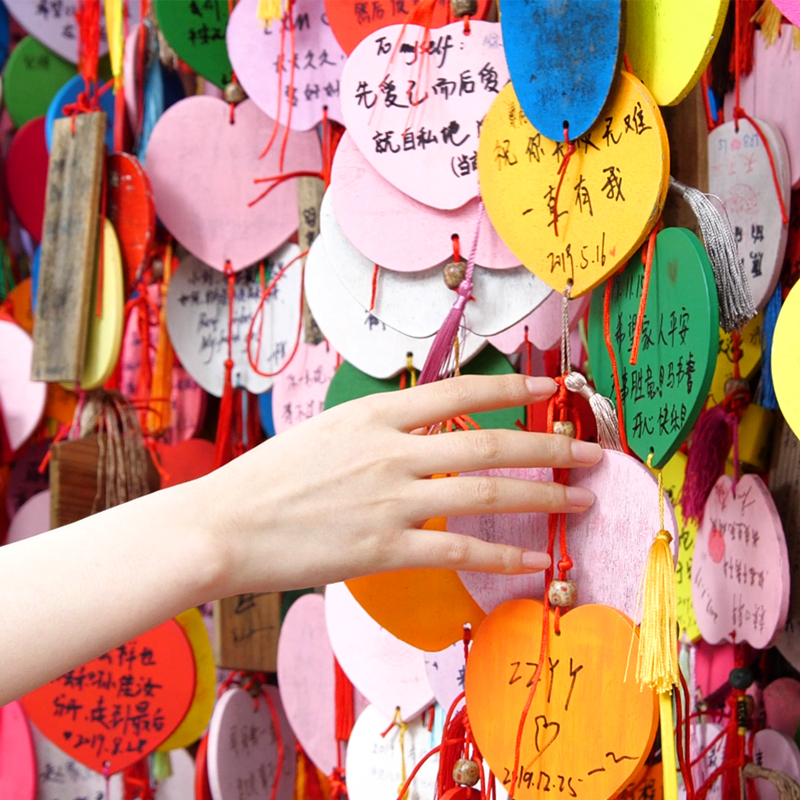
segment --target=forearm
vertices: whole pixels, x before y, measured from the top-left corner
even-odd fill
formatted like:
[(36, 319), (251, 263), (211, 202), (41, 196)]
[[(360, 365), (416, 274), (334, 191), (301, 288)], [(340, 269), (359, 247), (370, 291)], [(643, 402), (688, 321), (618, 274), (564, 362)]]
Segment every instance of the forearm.
[(0, 651), (3, 655), (0, 673), (0, 705), (23, 694), (180, 613), (223, 592), (224, 559), (199, 487), (197, 483), (183, 485), (147, 496), (64, 527), (0, 549)]

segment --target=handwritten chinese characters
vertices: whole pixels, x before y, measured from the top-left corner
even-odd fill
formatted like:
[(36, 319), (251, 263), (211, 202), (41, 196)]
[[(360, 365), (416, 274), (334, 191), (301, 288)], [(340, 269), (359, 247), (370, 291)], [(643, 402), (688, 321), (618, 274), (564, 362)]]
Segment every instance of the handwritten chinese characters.
[[(302, 265), (298, 262), (288, 269), (266, 300), (255, 320), (263, 290), (257, 266), (238, 273), (235, 279), (232, 334), (233, 385), (258, 394), (266, 391), (272, 386), (273, 378), (258, 374), (252, 367), (248, 355), (248, 346), (253, 363), (264, 373), (275, 373), (290, 356), (299, 326)], [(206, 266), (193, 257), (188, 255), (172, 278), (167, 303), (167, 323), (173, 346), (185, 369), (200, 386), (215, 396), (221, 396), (224, 388), (225, 362), (228, 357), (229, 313), (228, 280), (223, 274)], [(275, 274), (299, 254), (299, 246), (289, 243), (268, 260), (266, 274)]]
[(649, 688), (640, 689), (635, 680), (624, 680), (626, 658), (632, 635), (638, 641), (629, 619), (614, 609), (596, 604), (575, 608), (560, 619), (560, 635), (556, 635), (550, 616), (548, 653), (522, 735), (518, 771), (514, 771), (516, 737), (508, 732), (516, 730), (538, 666), (539, 642), (530, 632), (541, 630), (543, 605), (535, 600), (512, 600), (495, 609), (478, 628), (467, 664), (466, 695), (472, 729), (489, 766), (507, 790), (514, 784), (516, 798), (546, 797), (585, 798), (615, 796), (638, 771), (647, 756), (654, 738), (657, 720), (655, 696)]
[(785, 538), (779, 517), (770, 493), (759, 476), (747, 474), (734, 486), (733, 479), (727, 475), (720, 477), (707, 501), (702, 522), (698, 530), (692, 569), (692, 583), (694, 610), (703, 639), (712, 644), (722, 641), (748, 642), (756, 649), (768, 648), (776, 633), (786, 622), (789, 604), (789, 564)]
[(194, 695), (195, 665), (192, 650), (181, 627), (173, 619), (66, 674), (22, 698), (22, 703), (29, 718), (45, 735), (71, 757), (97, 772), (103, 772), (105, 764), (113, 775), (151, 752), (172, 733), (186, 714)]
[[(627, 437), (631, 449), (644, 461), (652, 451), (654, 466), (664, 465), (689, 433), (705, 401), (715, 370), (718, 323), (718, 304), (712, 269), (701, 243), (692, 232), (671, 227), (658, 234), (641, 332), (637, 334), (637, 322), (644, 278), (644, 267), (641, 251), (632, 259), (626, 269), (614, 278), (610, 308), (610, 334), (617, 361)], [(616, 397), (613, 373), (604, 338), (604, 293), (598, 293), (592, 300), (590, 322), (593, 333), (588, 347), (598, 391), (610, 398)], [(629, 363), (636, 336), (640, 341), (636, 365)]]
[(414, 199), (437, 208), (456, 209), (477, 195), (477, 153), (481, 121), (508, 78), (499, 24), (475, 22), (468, 37), (461, 22), (429, 32), (416, 25), (395, 25), (380, 29), (362, 41), (348, 59), (342, 78), (342, 108), (348, 130), (362, 153), (383, 177)]
[[(346, 57), (334, 36), (321, 3), (314, 0), (296, 0), (292, 5), (292, 17), (265, 27), (260, 26), (256, 11), (259, 0), (242, 0), (236, 6), (227, 31), (228, 50), (238, 79), (250, 98), (270, 117), (295, 130), (309, 130), (322, 120), (325, 108), (329, 119), (342, 122), (340, 106), (340, 79)], [(292, 36), (294, 41), (292, 50), (289, 43)]]
[[(721, 124), (709, 134), (708, 147), (709, 169), (709, 192), (721, 198), (734, 231), (741, 261), (750, 286), (756, 308), (761, 309), (765, 306), (778, 281), (788, 236), (788, 225), (782, 222), (778, 190), (788, 211), (791, 183), (786, 145), (778, 129), (763, 120), (756, 121), (766, 139), (766, 144), (750, 121), (742, 119)], [(766, 145), (772, 154), (778, 183), (777, 188)]]
[(494, 226), (514, 254), (540, 278), (561, 293), (569, 280), (573, 281), (572, 295), (578, 297), (593, 288), (628, 259), (658, 216), (666, 194), (669, 160), (666, 133), (659, 111), (644, 86), (632, 76), (622, 72), (619, 87), (601, 119), (588, 132), (571, 143), (548, 139), (531, 125), (510, 84), (501, 91), (486, 116), (481, 129), (478, 163), (483, 200)]

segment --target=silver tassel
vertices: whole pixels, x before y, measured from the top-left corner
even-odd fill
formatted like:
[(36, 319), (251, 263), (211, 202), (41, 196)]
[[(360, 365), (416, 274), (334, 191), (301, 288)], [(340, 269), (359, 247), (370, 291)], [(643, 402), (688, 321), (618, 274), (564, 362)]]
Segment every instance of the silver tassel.
[(731, 226), (729, 221), (702, 191), (685, 185), (670, 177), (670, 187), (684, 198), (696, 215), (704, 243), (714, 274), (720, 306), (720, 326), (727, 332), (739, 330), (756, 315), (753, 299)]
[(565, 382), (567, 389), (584, 397), (589, 403), (594, 414), (597, 426), (598, 438), (601, 448), (619, 451), (623, 451), (618, 425), (617, 415), (610, 401), (604, 396), (595, 391), (593, 387), (589, 385), (585, 377), (580, 372), (571, 371), (566, 375)]

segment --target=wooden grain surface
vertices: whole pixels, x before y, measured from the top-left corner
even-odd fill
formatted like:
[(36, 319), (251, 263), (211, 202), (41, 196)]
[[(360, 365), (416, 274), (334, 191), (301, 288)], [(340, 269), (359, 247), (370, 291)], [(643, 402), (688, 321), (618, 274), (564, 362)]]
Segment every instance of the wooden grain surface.
[(31, 373), (32, 380), (78, 382), (82, 375), (86, 345), (93, 278), (96, 263), (100, 192), (103, 176), (103, 162), (106, 115), (100, 111), (80, 115), (74, 120), (66, 118), (55, 121), (49, 165), (37, 300), (37, 322), (34, 333), (34, 349)]
[(260, 672), (275, 672), (277, 668), (277, 646), (280, 627), (281, 593), (250, 593), (219, 600), (214, 603), (214, 653), (217, 666), (230, 669)]

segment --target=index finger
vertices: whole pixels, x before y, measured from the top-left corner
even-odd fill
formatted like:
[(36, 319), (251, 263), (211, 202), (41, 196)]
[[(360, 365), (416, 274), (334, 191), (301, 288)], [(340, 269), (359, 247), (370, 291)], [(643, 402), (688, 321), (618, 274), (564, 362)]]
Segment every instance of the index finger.
[(380, 410), (389, 424), (402, 430), (409, 431), (448, 420), (456, 416), (535, 403), (549, 398), (556, 391), (556, 383), (551, 378), (526, 376), (513, 374), (500, 376), (460, 376), (380, 396)]

